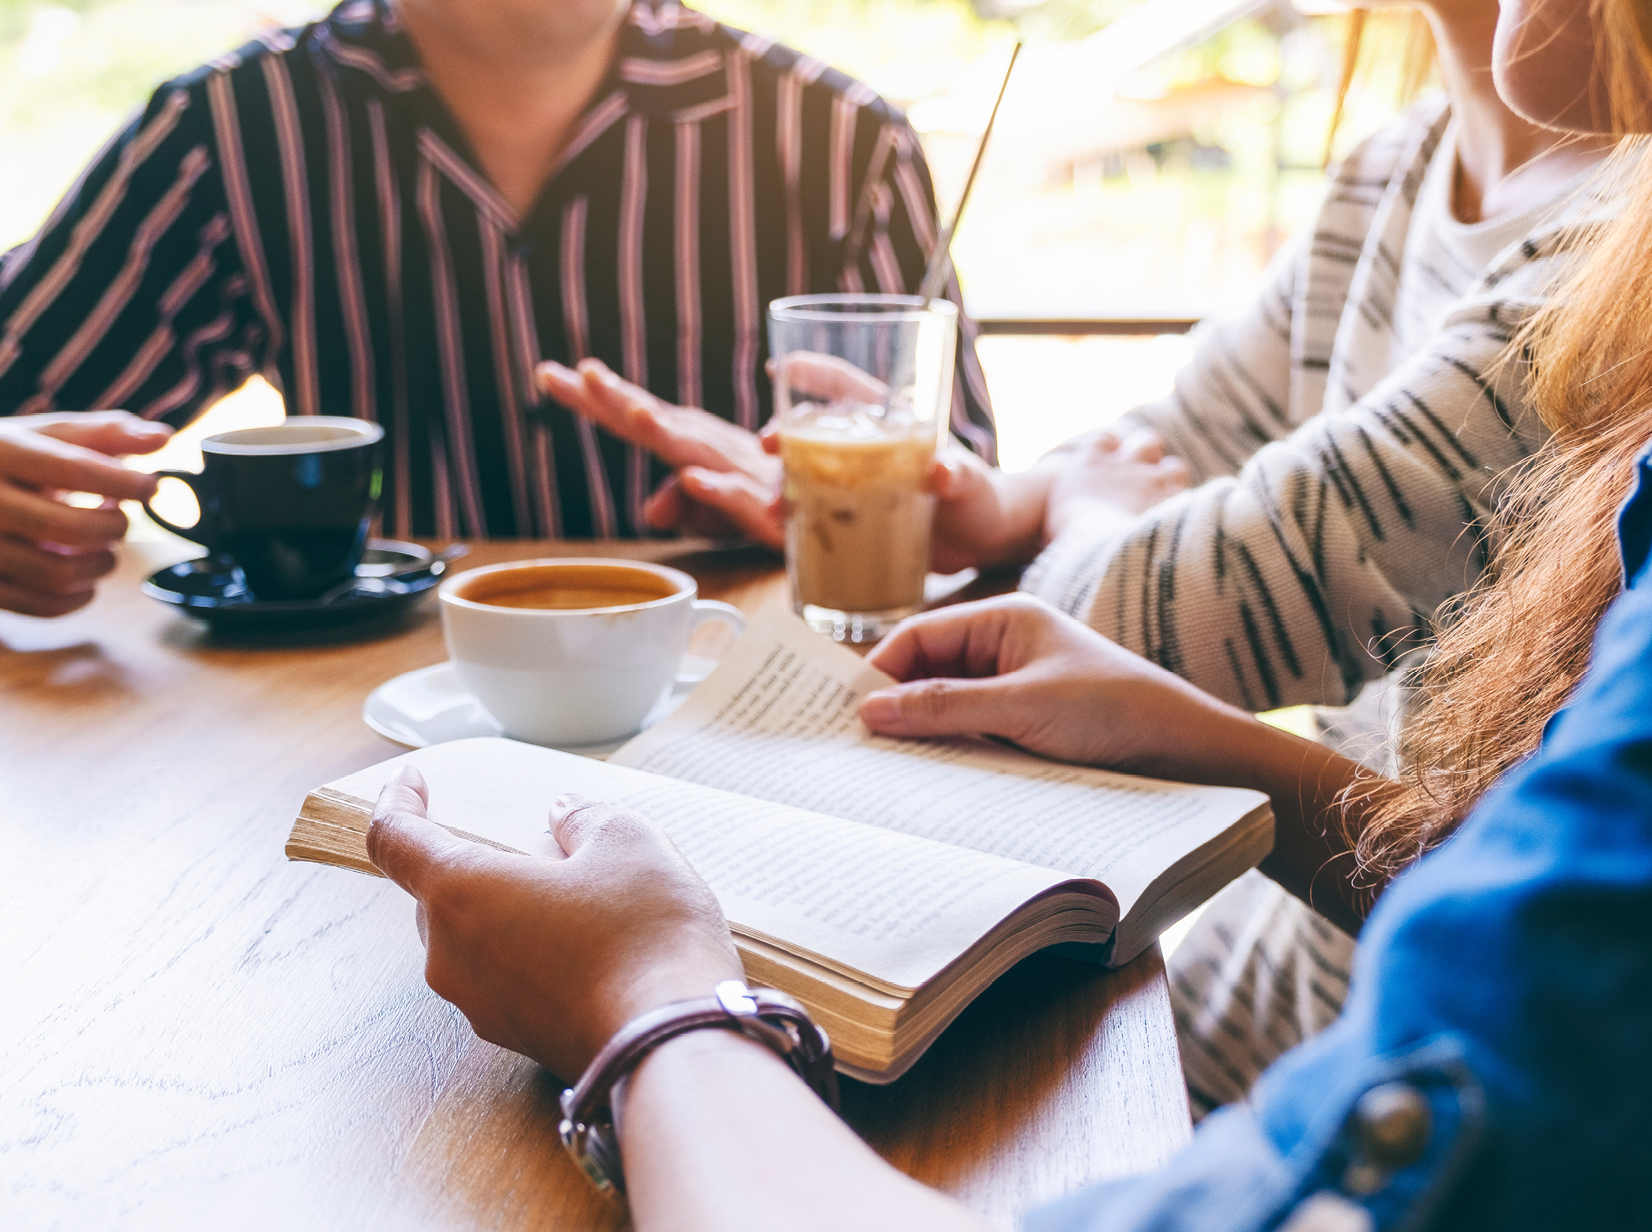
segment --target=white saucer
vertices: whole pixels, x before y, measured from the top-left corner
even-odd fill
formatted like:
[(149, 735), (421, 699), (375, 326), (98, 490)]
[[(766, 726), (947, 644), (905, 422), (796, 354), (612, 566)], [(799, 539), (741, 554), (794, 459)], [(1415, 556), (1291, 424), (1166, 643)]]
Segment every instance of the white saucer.
[[(362, 716), (367, 726), (388, 740), (409, 748), (420, 748), (438, 743), (474, 737), (501, 736), (502, 730), (462, 686), (453, 663), (445, 662), (395, 676), (378, 687), (364, 701)], [(648, 728), (674, 711), (716, 662), (687, 655), (683, 667), (694, 679), (683, 682), (645, 718), (641, 727)], [(602, 759), (625, 743), (628, 738), (596, 745), (562, 746), (568, 751)]]

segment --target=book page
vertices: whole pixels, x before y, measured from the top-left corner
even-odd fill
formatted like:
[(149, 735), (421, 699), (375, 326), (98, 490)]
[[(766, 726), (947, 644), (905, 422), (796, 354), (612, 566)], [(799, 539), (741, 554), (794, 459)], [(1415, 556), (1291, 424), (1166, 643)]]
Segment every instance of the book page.
[(1123, 915), (1150, 881), (1177, 859), (1220, 834), (1267, 799), (1258, 792), (1167, 783), (1049, 761), (982, 740), (913, 741), (873, 736), (858, 719), (859, 698), (892, 680), (777, 606), (761, 612), (740, 642), (676, 712), (614, 753), (609, 762), (819, 812), (1100, 881), (1113, 890)]
[[(327, 786), (371, 803), (394, 767), (405, 762), (417, 766), (427, 779), (431, 820), (530, 854), (558, 854), (548, 829), (548, 809), (553, 798), (568, 791), (635, 809), (658, 822), (712, 887), (732, 924), (813, 955), (847, 974), (868, 976), (895, 989), (914, 990), (1028, 900), (1066, 879), (1053, 872), (831, 817), (669, 780), (571, 754), (500, 739), (475, 739), (430, 746), (360, 772)], [(1111, 904), (1099, 903), (1103, 916), (1111, 916)]]

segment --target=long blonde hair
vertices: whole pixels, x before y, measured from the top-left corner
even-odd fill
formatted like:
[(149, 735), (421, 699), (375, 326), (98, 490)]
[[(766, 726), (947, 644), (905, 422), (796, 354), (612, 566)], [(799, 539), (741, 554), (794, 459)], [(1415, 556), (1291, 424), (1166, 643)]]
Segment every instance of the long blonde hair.
[[(1621, 585), (1615, 516), (1631, 482), (1635, 458), (1652, 436), (1652, 297), (1644, 283), (1652, 282), (1652, 137), (1626, 140), (1614, 156), (1618, 214), (1521, 334), (1507, 362), (1529, 365), (1534, 402), (1554, 436), (1517, 478), (1489, 530), (1499, 547), (1483, 583), (1443, 612), (1438, 642), (1418, 677), (1399, 752), (1407, 768), (1398, 784), (1362, 777), (1346, 796), (1365, 808), (1343, 814), (1364, 889), (1373, 894), (1394, 875), (1449, 835), (1495, 780), (1536, 749), (1549, 718), (1566, 703), (1587, 666), (1595, 629)], [(1652, 77), (1652, 0), (1592, 0), (1602, 68), (1618, 132), (1652, 130), (1652, 101), (1644, 84)]]
[(1436, 62), (1436, 51), (1431, 28), (1421, 10), (1413, 9), (1374, 12), (1364, 7), (1354, 7), (1345, 16), (1342, 63), (1324, 146), (1323, 164), (1328, 167), (1356, 82), (1364, 88), (1387, 89), (1389, 103), (1397, 109), (1414, 102), (1431, 80)]

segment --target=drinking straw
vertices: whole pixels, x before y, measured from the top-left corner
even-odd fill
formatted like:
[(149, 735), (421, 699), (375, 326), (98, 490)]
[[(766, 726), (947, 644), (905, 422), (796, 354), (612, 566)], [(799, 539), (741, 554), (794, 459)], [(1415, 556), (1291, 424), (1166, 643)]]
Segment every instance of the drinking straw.
[(950, 271), (950, 244), (968, 202), (1012, 72), (1023, 45), (1019, 40), (1015, 45), (1002, 83), (981, 139), (956, 210), (951, 220), (939, 238), (931, 256), (919, 289), (919, 296), (926, 304), (940, 294)]

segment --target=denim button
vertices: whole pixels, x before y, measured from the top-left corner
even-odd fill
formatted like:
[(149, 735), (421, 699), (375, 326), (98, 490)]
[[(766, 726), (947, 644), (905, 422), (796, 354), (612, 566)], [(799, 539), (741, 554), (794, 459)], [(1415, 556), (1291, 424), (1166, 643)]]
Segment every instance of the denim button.
[(1361, 1097), (1354, 1110), (1355, 1129), (1365, 1162), (1384, 1172), (1398, 1171), (1417, 1161), (1427, 1147), (1432, 1129), (1432, 1112), (1427, 1098), (1415, 1086), (1402, 1082), (1391, 1082), (1372, 1088)]

